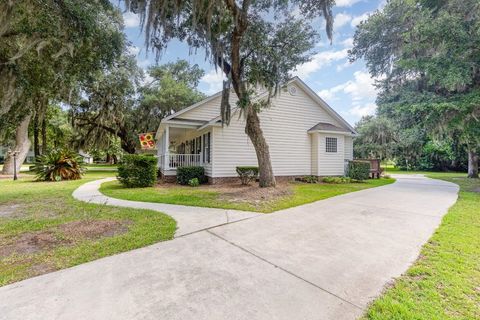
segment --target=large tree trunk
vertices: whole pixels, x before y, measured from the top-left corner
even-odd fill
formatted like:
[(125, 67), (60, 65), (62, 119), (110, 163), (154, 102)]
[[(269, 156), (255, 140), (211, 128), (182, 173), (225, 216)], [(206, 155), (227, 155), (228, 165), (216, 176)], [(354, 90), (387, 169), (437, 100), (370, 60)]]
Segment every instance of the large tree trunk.
[[(240, 8), (233, 0), (229, 0), (225, 2), (227, 7), (230, 11), (235, 21), (235, 26), (232, 33), (231, 44), (231, 65), (227, 68), (222, 58), (218, 61), (220, 66), (226, 75), (231, 77), (233, 87), (240, 101), (246, 101), (249, 96), (245, 87), (244, 71), (240, 53), (242, 41), (245, 32), (248, 26), (248, 9), (251, 1), (244, 0)], [(276, 183), (271, 164), (269, 147), (264, 137), (263, 132), (260, 126), (260, 120), (254, 107), (250, 105), (244, 105), (246, 116), (246, 123), (245, 132), (249, 137), (255, 149), (259, 167), (259, 187), (274, 187)]]
[(274, 187), (276, 183), (271, 164), (270, 154), (269, 151), (269, 147), (264, 137), (263, 132), (260, 126), (260, 120), (257, 113), (251, 106), (247, 111), (247, 115), (245, 131), (249, 137), (255, 149), (257, 157), (259, 168), (259, 183), (260, 187)]
[(17, 101), (17, 97), (21, 94), (21, 89), (17, 88), (16, 83), (16, 77), (11, 69), (9, 70), (5, 67), (0, 66), (0, 116), (1, 116), (7, 113), (15, 103)]
[(135, 154), (136, 150), (136, 146), (134, 141), (131, 140), (128, 133), (125, 128), (122, 128), (121, 130), (117, 132), (117, 137), (119, 137), (121, 141), (120, 140), (121, 147), (124, 151), (130, 154)]
[[(19, 172), (22, 165), (26, 158), (31, 145), (28, 135), (28, 129), (31, 118), (31, 115), (27, 115), (24, 119), (19, 125), (16, 130), (15, 146), (14, 151), (17, 151), (16, 162), (17, 172)], [(14, 174), (14, 161), (13, 156), (8, 155), (6, 159), (3, 167), (2, 174), (9, 175)]]
[(34, 153), (35, 157), (38, 157), (40, 154), (40, 144), (39, 137), (40, 133), (39, 126), (39, 118), (38, 113), (37, 113), (34, 118), (33, 130), (34, 146)]
[(478, 154), (474, 151), (473, 150), (469, 150), (468, 153), (468, 178), (479, 178), (478, 167), (479, 158)]
[(47, 150), (47, 123), (45, 115), (42, 120), (42, 143), (41, 154), (45, 154)]

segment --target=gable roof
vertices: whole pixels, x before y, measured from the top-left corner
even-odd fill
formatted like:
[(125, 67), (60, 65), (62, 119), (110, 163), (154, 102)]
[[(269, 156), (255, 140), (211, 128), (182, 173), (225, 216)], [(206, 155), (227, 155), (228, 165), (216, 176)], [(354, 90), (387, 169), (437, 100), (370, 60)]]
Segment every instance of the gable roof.
[[(332, 108), (305, 83), (297, 76), (296, 76), (283, 85), (286, 86), (295, 83), (302, 89), (306, 92), (308, 96), (322, 107), (324, 108), (326, 112), (346, 128), (348, 131), (343, 132), (350, 132), (356, 135), (357, 133), (353, 127), (342, 117)], [(192, 110), (201, 106), (221, 96), (223, 91), (219, 91), (219, 92), (199, 102), (181, 110), (173, 114), (166, 117), (161, 120), (161, 124), (167, 121), (172, 120), (182, 114), (188, 111)], [(216, 124), (220, 118), (220, 115), (203, 124), (200, 128), (200, 130), (210, 125)], [(266, 91), (257, 95), (254, 99), (260, 98), (266, 95), (268, 93)], [(232, 112), (233, 115), (233, 109)]]
[(317, 131), (325, 131), (342, 132), (346, 132), (350, 133), (350, 131), (343, 128), (341, 128), (332, 124), (323, 122), (319, 122), (319, 123), (315, 125), (315, 126), (308, 130), (308, 132)]
[(220, 91), (186, 108), (180, 110), (162, 119), (162, 121), (167, 121), (180, 115), (186, 112), (194, 109), (203, 105), (204, 104), (209, 102), (222, 95), (222, 91)]

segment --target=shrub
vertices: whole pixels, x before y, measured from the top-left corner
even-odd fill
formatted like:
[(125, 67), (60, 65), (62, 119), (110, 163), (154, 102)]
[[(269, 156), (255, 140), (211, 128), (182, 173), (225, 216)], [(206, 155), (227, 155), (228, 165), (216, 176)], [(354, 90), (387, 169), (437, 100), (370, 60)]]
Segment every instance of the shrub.
[(369, 178), (370, 170), (370, 163), (368, 162), (356, 161), (350, 161), (348, 167), (348, 175), (351, 179), (361, 181), (366, 180)]
[(156, 168), (157, 162), (156, 158), (146, 155), (142, 155), (130, 154), (128, 155), (124, 155), (118, 167), (118, 173), (117, 177), (120, 182), (125, 186), (129, 188), (142, 187), (147, 187), (152, 186), (155, 184), (157, 177), (157, 170)]
[(197, 187), (201, 184), (200, 183), (198, 178), (192, 178), (194, 179), (190, 179), (188, 183), (189, 186), (193, 187)]
[(303, 182), (309, 183), (314, 184), (312, 183), (317, 183), (318, 181), (318, 177), (313, 175), (308, 175), (310, 176), (304, 176), (302, 179)]
[(84, 172), (84, 164), (81, 157), (76, 153), (70, 150), (65, 149), (61, 150), (54, 150), (48, 153), (38, 157), (35, 166), (33, 170), (36, 174), (36, 179), (39, 181), (50, 181), (73, 180), (81, 179), (81, 176)]
[(350, 183), (352, 179), (348, 177), (324, 177), (323, 179), (322, 177), (322, 182), (326, 183), (335, 184), (343, 184)]
[(206, 179), (205, 180), (204, 168), (200, 166), (186, 166), (184, 167), (178, 167), (177, 170), (177, 182), (182, 185), (186, 185), (190, 183), (188, 182), (196, 177), (200, 183), (204, 183)]
[(242, 185), (247, 185), (252, 181), (253, 181), (257, 178), (259, 170), (258, 167), (252, 166), (236, 166), (236, 171), (239, 176)]

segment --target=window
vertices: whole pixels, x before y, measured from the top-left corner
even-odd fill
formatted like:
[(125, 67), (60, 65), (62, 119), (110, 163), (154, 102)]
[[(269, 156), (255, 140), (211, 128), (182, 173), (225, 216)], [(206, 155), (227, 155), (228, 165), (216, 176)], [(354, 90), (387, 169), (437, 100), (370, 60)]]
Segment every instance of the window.
[(211, 136), (210, 132), (208, 133), (203, 135), (203, 158), (205, 163), (210, 163), (210, 152)]
[(336, 153), (337, 151), (337, 138), (327, 137), (326, 138), (326, 152), (332, 153)]

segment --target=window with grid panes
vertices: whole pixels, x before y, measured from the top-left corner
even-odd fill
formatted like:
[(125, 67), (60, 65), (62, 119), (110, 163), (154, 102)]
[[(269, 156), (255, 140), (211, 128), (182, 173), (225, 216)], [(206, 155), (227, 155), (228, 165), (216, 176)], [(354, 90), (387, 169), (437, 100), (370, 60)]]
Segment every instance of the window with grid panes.
[(337, 151), (337, 138), (330, 137), (326, 137), (326, 152), (332, 153), (336, 153)]

